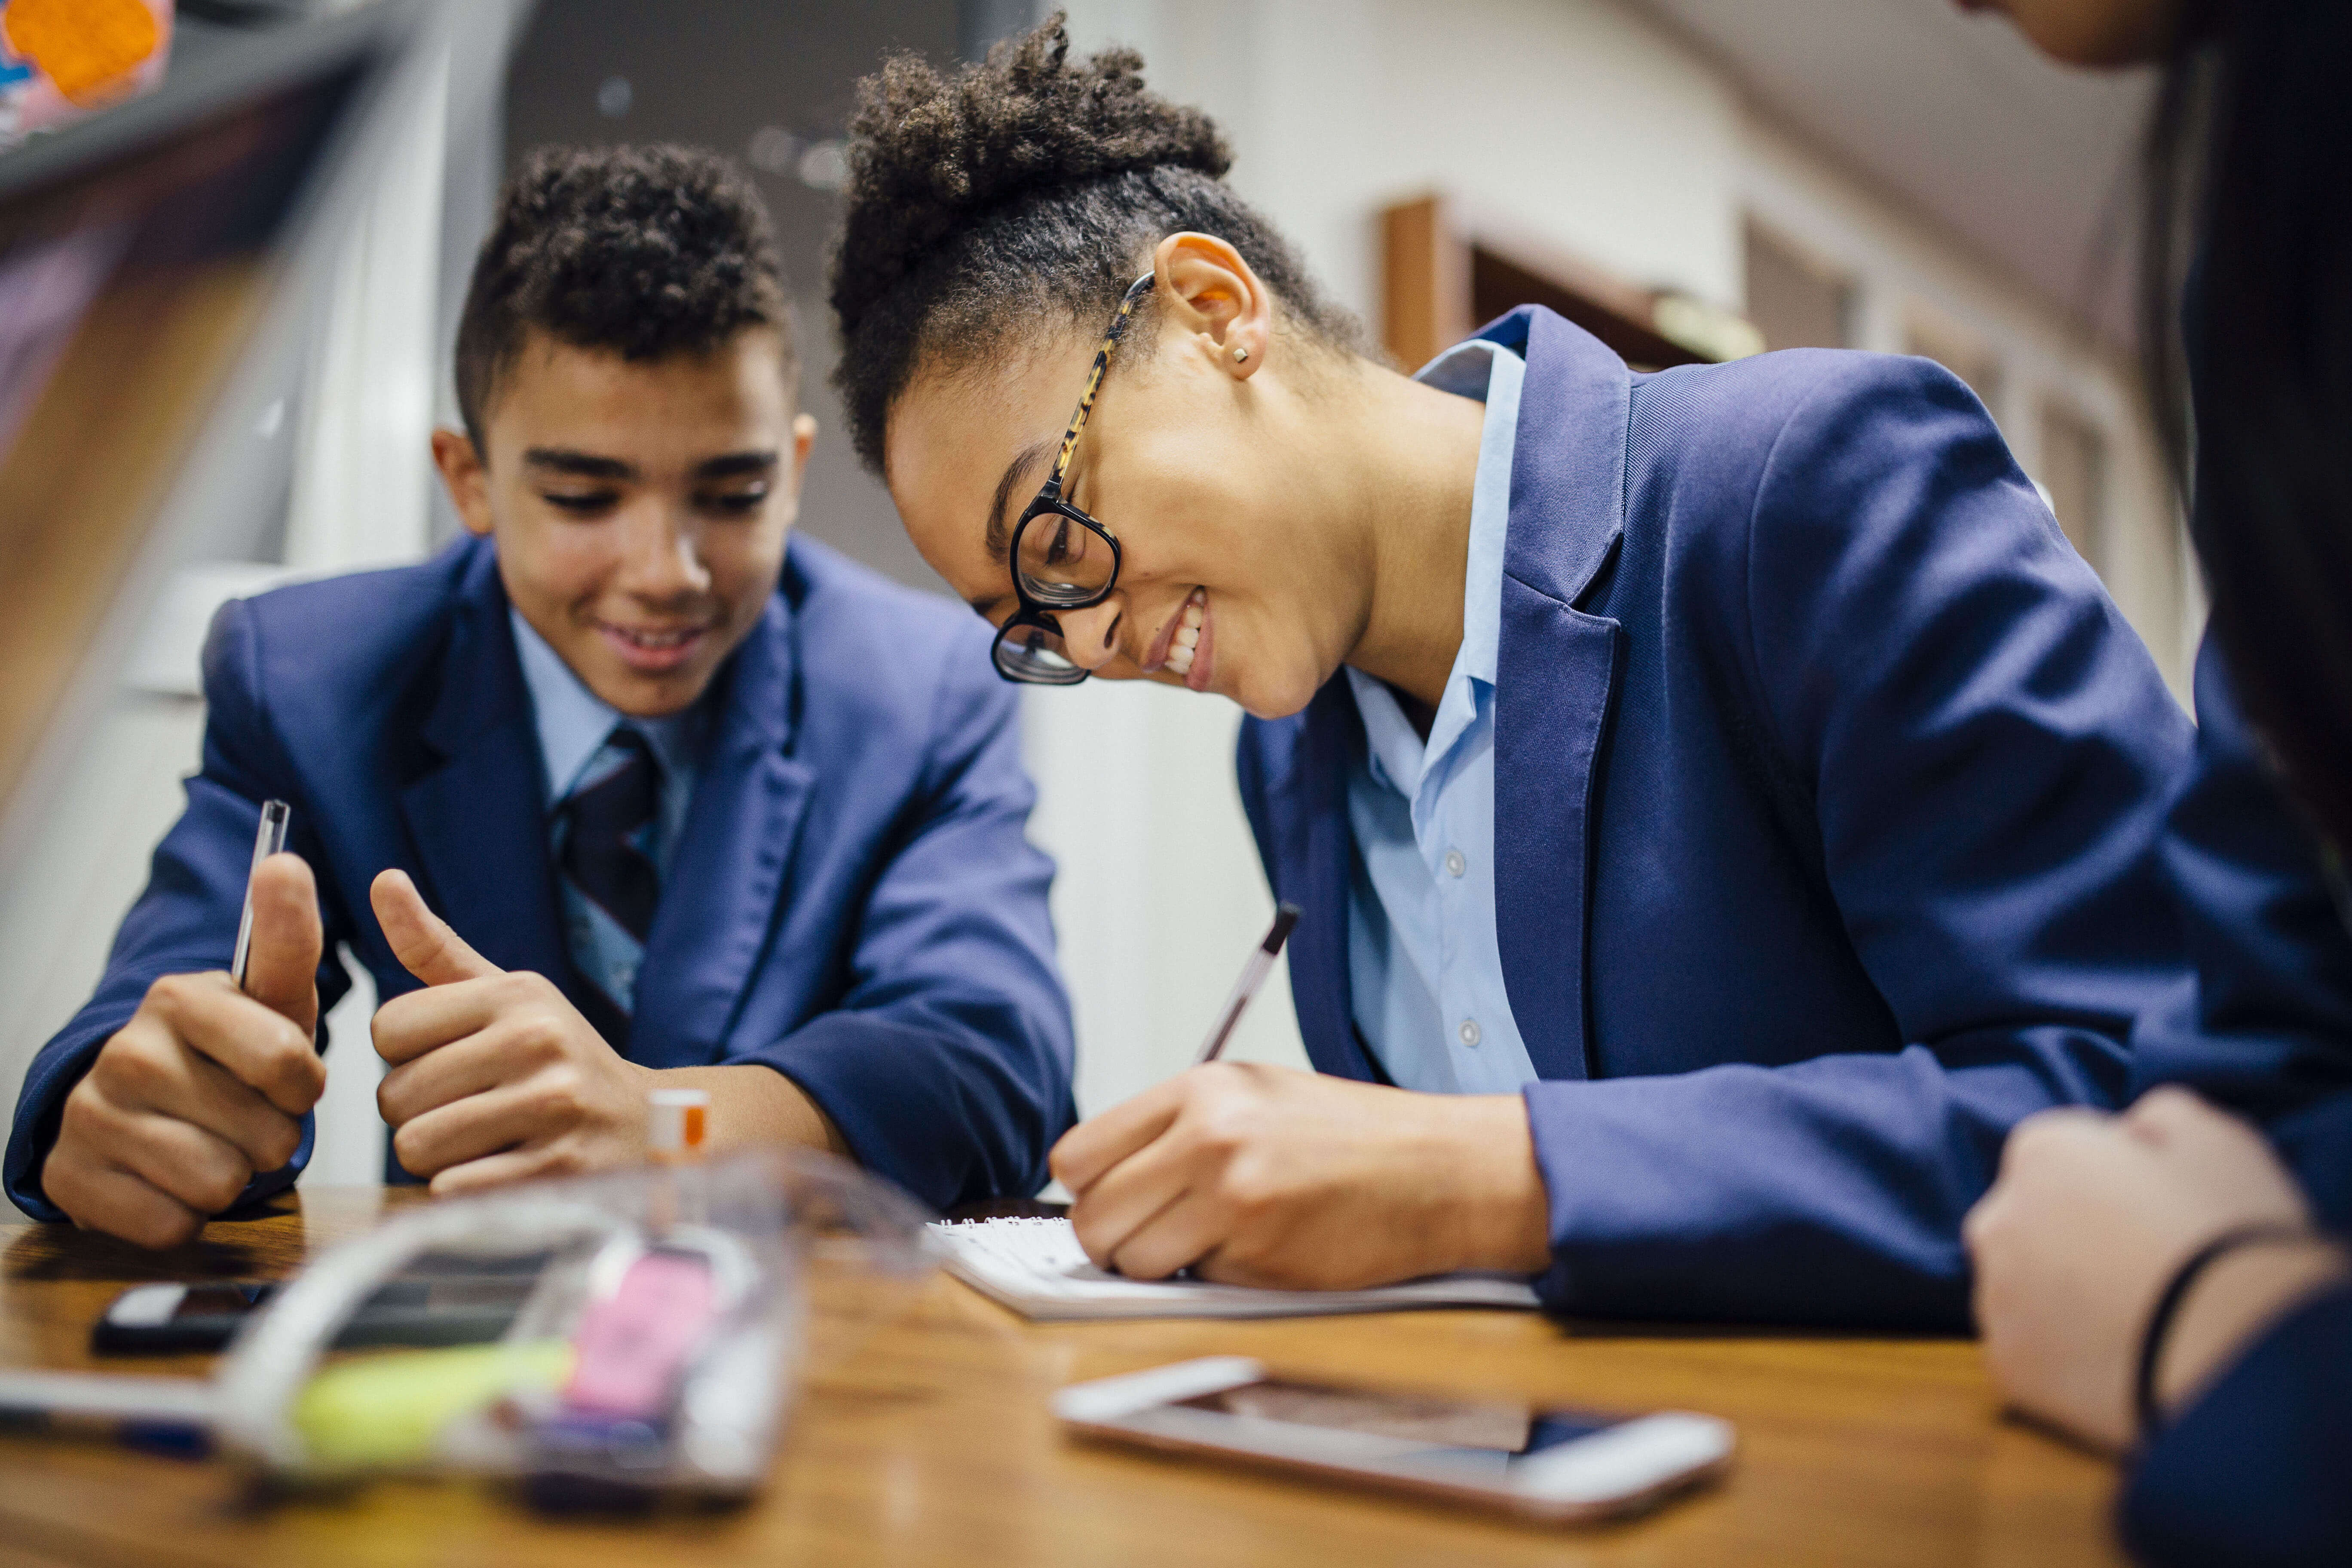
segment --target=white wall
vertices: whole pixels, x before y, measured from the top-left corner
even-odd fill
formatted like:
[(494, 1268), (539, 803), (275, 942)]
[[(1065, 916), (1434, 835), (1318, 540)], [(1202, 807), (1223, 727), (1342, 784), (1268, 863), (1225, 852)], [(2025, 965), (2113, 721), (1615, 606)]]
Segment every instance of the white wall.
[(1238, 154), (1231, 181), (1292, 238), (1335, 298), (1372, 319), (1380, 293), (1375, 215), (1390, 202), (1438, 186), (1505, 211), (1536, 236), (1575, 249), (1644, 285), (1669, 286), (1720, 304), (1738, 305), (1742, 291), (1738, 183), (1742, 118), (1735, 95), (1719, 77), (1651, 23), (1601, 0), (1072, 0), (1071, 32), (1081, 52), (1118, 42), (1142, 49), (1153, 89), (1203, 108), (1216, 118)]

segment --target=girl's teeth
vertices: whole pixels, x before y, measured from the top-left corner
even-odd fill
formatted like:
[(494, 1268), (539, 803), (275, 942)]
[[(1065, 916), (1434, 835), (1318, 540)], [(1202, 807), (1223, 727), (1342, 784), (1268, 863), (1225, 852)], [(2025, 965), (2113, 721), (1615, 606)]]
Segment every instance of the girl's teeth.
[(1203, 624), (1204, 613), (1201, 605), (1196, 602), (1188, 604), (1183, 613), (1182, 625), (1186, 627), (1196, 629)]
[(1164, 667), (1181, 676), (1189, 674), (1194, 656), (1192, 646), (1181, 643), (1172, 648), (1166, 658)]
[(1189, 650), (1196, 647), (1199, 639), (1199, 631), (1196, 626), (1188, 624), (1178, 630), (1173, 639), (1175, 646), (1179, 648)]

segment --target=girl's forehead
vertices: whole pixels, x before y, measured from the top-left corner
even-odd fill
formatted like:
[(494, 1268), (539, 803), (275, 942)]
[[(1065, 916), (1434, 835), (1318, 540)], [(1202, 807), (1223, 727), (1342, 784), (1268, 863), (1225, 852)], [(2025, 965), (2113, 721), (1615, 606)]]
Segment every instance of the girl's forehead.
[[(1024, 351), (917, 374), (894, 405), (886, 438), (887, 478), (892, 490), (910, 497), (978, 496), (983, 506), (992, 497), (1011, 466), (1043, 444), (1048, 458), (1061, 438), (1084, 386), (1093, 350), (1072, 347), (1063, 352)], [(1033, 464), (1037, 468), (1031, 489), (1044, 479), (1045, 466)]]

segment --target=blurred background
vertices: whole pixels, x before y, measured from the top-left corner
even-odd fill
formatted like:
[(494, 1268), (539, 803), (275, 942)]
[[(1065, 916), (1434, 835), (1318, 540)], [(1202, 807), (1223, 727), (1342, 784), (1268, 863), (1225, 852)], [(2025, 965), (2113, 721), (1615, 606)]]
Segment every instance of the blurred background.
[[(2152, 83), (2135, 74), (2074, 79), (1948, 0), (1073, 0), (1070, 25), (1081, 47), (1135, 46), (1154, 88), (1216, 115), (1238, 154), (1233, 183), (1299, 244), (1316, 272), (1408, 369), (1495, 313), (1530, 300), (1558, 308), (1646, 367), (1809, 344), (1929, 355), (1977, 390), (2064, 528), (2182, 693), (2203, 610), (2135, 386), (2129, 315), (2132, 159)], [(248, 559), (198, 562), (173, 574), (37, 838), (23, 847), (0, 896), (0, 1083), (11, 1105), (26, 1061), (87, 997), (199, 749), (198, 647), (220, 602), (291, 577), (421, 558), (456, 531), (426, 460), (431, 426), (456, 420), (447, 362), (467, 275), (503, 172), (538, 143), (677, 140), (719, 148), (753, 170), (774, 214), (797, 301), (807, 404), (823, 428), (803, 504), (803, 528), (901, 580), (945, 592), (907, 545), (885, 493), (853, 460), (826, 381), (834, 355), (823, 282), (854, 81), (894, 48), (966, 59), (1043, 18), (1035, 0), (478, 0), (506, 16), (504, 58), (445, 60), (403, 83), (399, 136), (303, 306), (308, 320), (253, 418)], [(1060, 863), (1055, 910), (1079, 1026), (1081, 1111), (1102, 1109), (1181, 1067), (1271, 911), (1232, 781), (1237, 709), (1163, 689), (1101, 684), (1026, 694), (1024, 739), (1042, 794), (1033, 835)], [(330, 1090), (309, 1182), (373, 1182), (383, 1153), (365, 977), (331, 1022)], [(178, 0), (168, 68), (176, 72), (348, 2)], [(1268, 985), (1234, 1047), (1240, 1057), (1302, 1062), (1286, 983)]]

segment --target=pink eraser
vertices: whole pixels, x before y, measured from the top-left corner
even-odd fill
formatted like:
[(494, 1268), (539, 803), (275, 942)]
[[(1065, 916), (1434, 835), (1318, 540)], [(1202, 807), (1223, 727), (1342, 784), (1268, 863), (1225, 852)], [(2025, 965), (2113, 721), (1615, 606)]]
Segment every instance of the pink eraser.
[(655, 1250), (634, 1261), (614, 1293), (588, 1305), (574, 1333), (575, 1368), (562, 1397), (573, 1408), (607, 1415), (656, 1419), (663, 1415), (685, 1363), (700, 1342), (713, 1314), (717, 1294), (708, 1261), (691, 1254)]

